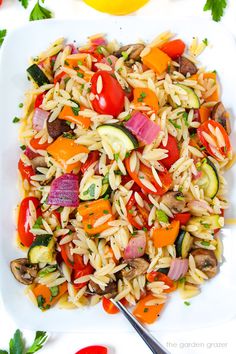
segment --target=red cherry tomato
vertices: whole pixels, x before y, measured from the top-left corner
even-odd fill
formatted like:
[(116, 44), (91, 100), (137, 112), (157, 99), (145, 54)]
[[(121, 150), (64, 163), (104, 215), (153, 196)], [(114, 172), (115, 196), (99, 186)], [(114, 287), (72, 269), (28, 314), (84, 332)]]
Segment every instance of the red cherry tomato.
[[(92, 85), (91, 88), (91, 92), (96, 96), (92, 102), (93, 109), (97, 112), (101, 114), (109, 114), (114, 116), (118, 116), (122, 111), (124, 107), (124, 100), (125, 96), (124, 92), (122, 88), (116, 79), (110, 75), (108, 71), (97, 71), (93, 76), (91, 80)], [(99, 81), (102, 87), (98, 87)]]
[(39, 94), (36, 98), (34, 106), (34, 108), (36, 108), (40, 107), (41, 103), (42, 104), (45, 94), (46, 93), (41, 93), (43, 94)]
[[(148, 229), (149, 229), (148, 222), (149, 213), (144, 206), (142, 209), (137, 203), (133, 192), (126, 206), (127, 212), (127, 217), (129, 221), (136, 229), (140, 230), (144, 228), (144, 227)], [(142, 225), (139, 224), (136, 220), (133, 214), (133, 209), (131, 208), (135, 207), (139, 212), (139, 214), (138, 214), (142, 221)], [(142, 199), (146, 199), (146, 197), (143, 193), (139, 191), (139, 195), (140, 195)]]
[[(83, 269), (79, 270), (74, 270), (72, 274), (72, 277), (73, 281), (76, 279), (80, 278), (84, 276), (89, 275), (94, 273), (94, 269), (89, 262)], [(74, 282), (74, 287), (77, 289), (79, 289), (85, 286), (88, 282), (83, 282), (85, 283), (75, 284)]]
[(180, 225), (183, 226), (181, 225), (186, 225), (189, 220), (191, 216), (191, 214), (189, 213), (177, 213), (176, 215), (175, 213), (173, 220), (177, 220), (180, 221)]
[(61, 245), (60, 244), (61, 251), (61, 255), (63, 260), (66, 264), (67, 266), (76, 270), (80, 270), (84, 268), (85, 268), (85, 266), (83, 262), (83, 259), (81, 255), (75, 254), (71, 255), (70, 249), (73, 248), (73, 244), (71, 243), (72, 242)]
[[(228, 134), (225, 130), (222, 125), (215, 121), (210, 119), (201, 124), (197, 131), (198, 136), (203, 146), (206, 148), (207, 152), (218, 160), (222, 160), (223, 158), (228, 156), (232, 149)], [(224, 141), (225, 146), (220, 146), (219, 142), (217, 139), (217, 130), (218, 128)], [(208, 134), (213, 141), (214, 141), (214, 145), (209, 143), (206, 139), (204, 135), (204, 133)], [(209, 126), (210, 126), (215, 130), (216, 134), (214, 135), (210, 129)], [(219, 158), (219, 153), (222, 157)]]
[(160, 147), (161, 149), (165, 149), (168, 150), (168, 157), (162, 160), (161, 161), (162, 164), (168, 169), (179, 159), (180, 155), (178, 146), (176, 138), (169, 134), (168, 135), (168, 139), (167, 144), (165, 147), (161, 142)]
[(81, 165), (81, 171), (83, 175), (89, 167), (96, 161), (98, 161), (99, 157), (100, 156), (99, 151), (95, 150), (97, 151), (92, 151), (90, 152), (86, 161), (86, 162)]
[(185, 44), (182, 40), (178, 39), (174, 40), (173, 40), (166, 43), (161, 46), (160, 49), (164, 52), (172, 59), (176, 59), (181, 56), (184, 52), (185, 48)]
[(38, 150), (43, 150), (47, 149), (47, 147), (51, 144), (47, 142), (46, 142), (42, 144), (39, 144), (39, 142), (41, 138), (32, 138), (30, 141), (30, 145), (33, 149)]
[(88, 49), (84, 50), (81, 50), (78, 52), (83, 53), (87, 53), (92, 55), (92, 56), (97, 60), (92, 62), (92, 71), (97, 72), (99, 70), (96, 65), (97, 63), (101, 62), (104, 57), (104, 55), (103, 54), (99, 52), (99, 46), (93, 46)]
[(75, 354), (107, 354), (108, 352), (107, 348), (103, 346), (91, 346), (84, 348), (76, 352)]
[(166, 275), (160, 272), (156, 271), (152, 271), (152, 272), (147, 274), (147, 280), (150, 282), (160, 281), (165, 283), (165, 284), (169, 286), (169, 288), (164, 290), (165, 293), (169, 293), (174, 291), (176, 290), (176, 286), (173, 280), (172, 280)]
[(32, 166), (28, 166), (24, 164), (22, 160), (20, 159), (18, 163), (18, 169), (20, 173), (23, 180), (27, 180), (29, 183), (31, 180), (31, 176), (35, 175), (35, 172)]
[(35, 197), (28, 197), (24, 199), (23, 199), (20, 205), (19, 211), (18, 224), (18, 232), (21, 243), (25, 246), (28, 247), (31, 245), (34, 240), (35, 236), (29, 231), (30, 229), (30, 222), (29, 224), (30, 215), (29, 202), (31, 201), (34, 205), (36, 210), (37, 218), (42, 214), (40, 206), (40, 200)]
[[(102, 303), (103, 309), (109, 314), (113, 314), (111, 315), (119, 313), (120, 311), (110, 300), (105, 297), (103, 297), (102, 299)], [(127, 305), (127, 301), (124, 299), (122, 299), (121, 302), (125, 307)]]
[(62, 71), (62, 72), (55, 76), (54, 79), (54, 84), (55, 86), (57, 82), (61, 81), (61, 80), (65, 75), (66, 77), (66, 73)]

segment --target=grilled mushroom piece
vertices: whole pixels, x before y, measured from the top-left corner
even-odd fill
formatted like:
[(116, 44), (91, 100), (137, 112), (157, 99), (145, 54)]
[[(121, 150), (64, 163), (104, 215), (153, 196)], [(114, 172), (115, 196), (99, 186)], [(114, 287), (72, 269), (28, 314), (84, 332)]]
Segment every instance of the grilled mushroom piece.
[(48, 134), (54, 139), (58, 138), (58, 137), (63, 134), (61, 133), (68, 132), (71, 130), (70, 126), (66, 123), (67, 122), (58, 118), (51, 122), (50, 123), (48, 118), (47, 122), (47, 126)]
[(213, 108), (212, 113), (212, 119), (222, 125), (226, 131), (229, 136), (231, 132), (231, 129), (229, 115), (224, 106), (222, 102), (217, 102)]
[(31, 161), (33, 168), (36, 169), (38, 167), (47, 167), (47, 162), (46, 164), (45, 157), (43, 156), (38, 156), (34, 158)]
[(10, 265), (11, 271), (16, 279), (18, 281), (23, 284), (28, 285), (32, 284), (37, 275), (39, 269), (38, 268), (38, 264), (31, 264), (27, 258), (20, 258), (12, 261), (11, 261)]
[(93, 290), (93, 292), (99, 295), (110, 295), (108, 296), (112, 297), (116, 296), (117, 292), (117, 286), (116, 282), (112, 281), (109, 282), (107, 286), (106, 286), (104, 290), (101, 289), (100, 286), (91, 280), (90, 280), (89, 284), (89, 288)]
[(196, 249), (193, 251), (191, 253), (194, 258), (196, 265), (197, 268), (202, 271), (210, 278), (214, 277), (216, 275), (217, 271), (217, 265), (218, 263), (215, 254), (212, 250), (203, 249), (199, 248), (200, 249)]
[(128, 280), (131, 280), (140, 275), (145, 274), (149, 266), (149, 263), (142, 258), (137, 258), (133, 259), (123, 261), (128, 265), (121, 271), (122, 276)]
[(132, 49), (127, 59), (126, 64), (132, 64), (136, 61), (140, 61), (141, 60), (140, 55), (143, 50), (146, 47), (142, 44), (129, 44), (131, 45), (122, 46), (119, 50), (114, 52), (113, 55), (119, 58), (120, 57), (121, 57), (123, 52), (127, 52), (132, 46)]
[(189, 73), (191, 75), (192, 75), (196, 74), (198, 70), (196, 66), (193, 62), (186, 58), (182, 56), (175, 61), (180, 65), (179, 68), (179, 72), (185, 76)]
[(171, 191), (172, 192), (167, 192), (162, 198), (162, 203), (166, 205), (173, 213), (177, 213), (182, 212), (185, 207), (186, 203), (183, 193)]

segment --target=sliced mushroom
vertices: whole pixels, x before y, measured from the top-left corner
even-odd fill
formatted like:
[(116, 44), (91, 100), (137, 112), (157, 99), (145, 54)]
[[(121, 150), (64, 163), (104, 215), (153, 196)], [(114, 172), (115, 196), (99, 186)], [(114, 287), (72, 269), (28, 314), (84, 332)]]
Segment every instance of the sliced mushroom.
[(231, 129), (229, 115), (224, 106), (222, 102), (217, 102), (213, 108), (212, 113), (212, 119), (222, 125), (226, 131), (229, 136), (231, 132)]
[(119, 58), (120, 57), (121, 57), (123, 52), (127, 52), (132, 46), (132, 49), (128, 57), (128, 59), (133, 61), (133, 63), (136, 61), (140, 61), (140, 55), (143, 50), (145, 47), (145, 45), (141, 44), (129, 44), (131, 45), (122, 46), (119, 50), (114, 52), (113, 55), (114, 55)]
[(91, 280), (90, 280), (89, 284), (89, 288), (93, 290), (93, 292), (99, 295), (108, 295), (112, 297), (116, 296), (117, 292), (117, 286), (116, 282), (112, 281), (109, 282), (107, 286), (106, 286), (104, 290), (102, 290), (98, 284)]
[(167, 192), (162, 198), (162, 203), (166, 205), (172, 212), (177, 213), (182, 212), (185, 207), (186, 203), (183, 193), (171, 191), (172, 192)]
[(51, 122), (50, 123), (48, 119), (47, 122), (47, 126), (48, 134), (54, 139), (58, 138), (62, 133), (67, 132), (71, 130), (70, 126), (66, 123), (67, 122), (58, 118)]
[(36, 169), (38, 167), (47, 167), (47, 162), (46, 164), (45, 157), (43, 156), (38, 156), (34, 158), (31, 161), (33, 168)]
[(194, 258), (196, 265), (197, 268), (202, 271), (210, 278), (214, 277), (216, 275), (217, 271), (217, 265), (218, 263), (215, 254), (212, 250), (203, 249), (199, 248), (200, 249), (196, 249), (193, 251), (191, 253)]
[(182, 56), (176, 60), (179, 64), (179, 72), (185, 76), (189, 73), (191, 75), (192, 75), (196, 74), (198, 70), (196, 66), (193, 62), (186, 58)]
[(149, 263), (142, 258), (134, 258), (136, 259), (125, 260), (125, 262), (127, 265), (121, 272), (122, 276), (128, 280), (131, 280), (140, 275), (145, 274), (149, 266)]
[(21, 283), (27, 285), (32, 284), (37, 275), (38, 271), (38, 265), (36, 264), (31, 264), (28, 260), (27, 258), (21, 258), (11, 261), (10, 265), (11, 271), (16, 279), (17, 280)]

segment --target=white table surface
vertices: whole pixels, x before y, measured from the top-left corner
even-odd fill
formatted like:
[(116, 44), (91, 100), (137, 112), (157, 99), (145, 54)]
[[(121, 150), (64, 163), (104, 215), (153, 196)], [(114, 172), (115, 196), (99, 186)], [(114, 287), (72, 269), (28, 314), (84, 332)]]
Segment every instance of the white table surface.
[[(225, 323), (220, 326), (208, 328), (200, 328), (196, 330), (185, 332), (160, 332), (158, 335), (159, 340), (174, 354), (236, 354), (235, 334), (236, 324), (236, 318), (230, 322)], [(106, 333), (100, 334), (93, 333), (87, 334), (75, 334), (65, 333), (61, 334), (51, 333), (50, 338), (44, 349), (39, 352), (43, 354), (73, 354), (78, 350), (85, 346), (97, 344), (103, 344), (110, 348), (109, 354), (150, 354), (149, 350), (139, 337), (131, 331), (130, 333), (122, 334), (117, 333), (107, 336)], [(163, 15), (173, 14), (177, 15), (194, 15), (209, 18), (211, 14), (201, 11), (206, 0), (150, 0), (150, 3), (136, 13), (136, 16), (142, 15), (155, 16), (156, 14)], [(87, 17), (101, 17), (105, 18), (109, 15), (99, 13), (91, 9), (79, 0), (47, 0), (45, 5), (54, 11), (55, 18), (60, 19)], [(4, 0), (4, 4), (0, 9), (0, 28), (14, 29), (18, 26), (27, 22), (29, 12), (35, 1), (30, 1), (30, 8), (25, 11), (17, 0)], [(9, 340), (16, 329), (14, 322), (7, 314), (0, 299), (0, 349), (7, 349)], [(229, 4), (222, 22), (236, 37), (236, 5), (235, 0), (228, 0)], [(24, 335), (29, 343), (35, 335), (29, 331), (24, 331)], [(217, 305), (212, 298), (213, 305), (217, 312)], [(227, 301), (227, 299), (222, 299), (222, 301)]]

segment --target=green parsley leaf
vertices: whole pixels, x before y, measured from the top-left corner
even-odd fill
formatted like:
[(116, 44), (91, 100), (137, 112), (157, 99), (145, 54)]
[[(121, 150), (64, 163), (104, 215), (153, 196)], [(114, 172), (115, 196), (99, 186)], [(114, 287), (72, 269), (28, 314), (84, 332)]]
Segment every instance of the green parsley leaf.
[(80, 72), (77, 72), (77, 76), (81, 78), (85, 77), (84, 76), (84, 74)]
[(125, 59), (123, 60), (127, 60), (129, 56), (129, 54), (125, 51), (124, 51), (121, 53), (123, 58)]
[(207, 0), (205, 5), (204, 7), (204, 11), (211, 11), (212, 19), (217, 22), (220, 21), (224, 13), (224, 11), (227, 5), (227, 0)]
[(46, 8), (40, 5), (39, 0), (37, 0), (36, 4), (35, 5), (30, 14), (29, 20), (32, 21), (40, 20), (44, 19), (48, 19), (53, 17), (52, 12)]
[(189, 128), (188, 116), (187, 112), (184, 112), (182, 117), (187, 128), (188, 126)]
[(104, 54), (103, 51), (103, 46), (98, 46), (97, 48), (97, 52), (100, 54)]
[(87, 227), (88, 229), (92, 229), (92, 225), (90, 224), (88, 224)]
[(59, 287), (57, 286), (52, 286), (54, 287), (50, 287), (50, 290), (52, 297), (56, 297), (59, 293)]
[(26, 149), (26, 145), (21, 145), (20, 148), (21, 150), (25, 151)]
[(208, 44), (208, 39), (206, 38), (202, 41), (207, 47), (209, 43)]
[(177, 129), (181, 129), (181, 126), (177, 124), (174, 120), (170, 119), (169, 118), (170, 123)]
[(109, 214), (109, 211), (107, 210), (103, 210), (104, 215), (105, 214)]
[(128, 121), (131, 117), (131, 114), (127, 114), (129, 115), (125, 116), (124, 121)]
[(79, 114), (80, 108), (79, 104), (78, 107), (72, 107), (72, 110), (75, 116), (78, 116)]
[(169, 219), (165, 212), (161, 210), (157, 210), (156, 213), (157, 220), (160, 222), (167, 223), (169, 222)]
[(12, 122), (14, 123), (18, 123), (20, 120), (20, 118), (16, 117), (15, 116)]
[(28, 349), (26, 354), (31, 354), (35, 353), (41, 349), (42, 349), (48, 337), (46, 332), (42, 331), (37, 331), (35, 337), (34, 341), (30, 348)]
[(70, 139), (76, 139), (76, 136), (71, 133), (63, 133), (63, 137)]
[(44, 308), (44, 306), (43, 306), (46, 300), (45, 299), (42, 295), (38, 295), (40, 296), (37, 296), (37, 302), (38, 306), (42, 311)]
[(148, 308), (144, 308), (143, 312), (144, 310), (144, 314), (145, 313), (149, 311), (149, 309)]
[(210, 242), (208, 241), (201, 241), (201, 244), (204, 246), (209, 246), (210, 244)]
[(33, 229), (40, 229), (43, 224), (42, 221), (42, 216), (39, 216), (36, 221), (34, 225), (33, 224)]
[(187, 278), (183, 277), (178, 280), (178, 281), (180, 284), (185, 283), (186, 279)]
[(4, 350), (0, 350), (0, 354), (8, 354), (8, 352)]
[(186, 301), (183, 303), (187, 306), (190, 306), (192, 304), (190, 302)]
[(112, 61), (111, 58), (107, 57), (107, 62), (111, 65), (112, 65)]
[(9, 346), (9, 354), (22, 354), (24, 350), (24, 345), (22, 337), (22, 334), (20, 330), (18, 328), (14, 334), (13, 338), (10, 339)]
[(144, 92), (141, 92), (141, 93), (138, 99), (138, 102), (143, 102), (144, 98), (148, 95)]
[(117, 162), (119, 158), (119, 153), (115, 153), (114, 156), (115, 161)]
[(24, 8), (26, 9), (28, 7), (29, 1), (27, 0), (19, 0)]

